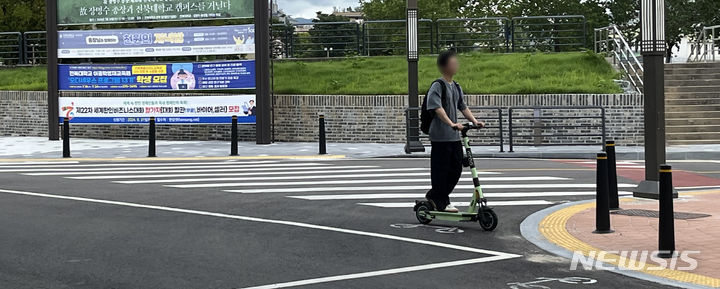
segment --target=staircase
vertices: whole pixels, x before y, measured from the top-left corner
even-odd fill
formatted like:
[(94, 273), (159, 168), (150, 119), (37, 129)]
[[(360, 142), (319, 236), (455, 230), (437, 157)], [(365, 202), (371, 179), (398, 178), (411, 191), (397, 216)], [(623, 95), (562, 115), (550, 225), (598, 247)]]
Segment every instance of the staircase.
[(666, 64), (665, 69), (666, 103), (666, 137), (669, 145), (712, 144), (720, 144), (720, 63), (683, 63), (681, 64)]

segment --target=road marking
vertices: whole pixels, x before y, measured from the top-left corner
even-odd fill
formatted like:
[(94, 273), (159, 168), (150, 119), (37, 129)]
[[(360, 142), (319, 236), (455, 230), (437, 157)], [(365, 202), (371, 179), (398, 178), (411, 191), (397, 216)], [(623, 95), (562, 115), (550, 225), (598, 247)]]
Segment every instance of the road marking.
[[(238, 173), (227, 173), (227, 171), (238, 171), (234, 169), (213, 170), (222, 172), (220, 173), (194, 173), (186, 174), (187, 170), (183, 170), (177, 171), (182, 173), (171, 173), (176, 171), (169, 171), (169, 174), (159, 174), (155, 175), (151, 174), (137, 175), (103, 175), (81, 176), (72, 176), (66, 178), (73, 179), (89, 180), (102, 179), (116, 179), (157, 178), (193, 177), (229, 176), (243, 176), (266, 175), (272, 175), (307, 174), (331, 172), (337, 172), (341, 169), (359, 169), (357, 170), (348, 170), (342, 172), (351, 172), (374, 171), (380, 172), (385, 171), (414, 171), (427, 170), (421, 168), (399, 169), (375, 169), (379, 166), (330, 166), (335, 170), (316, 170), (321, 168), (316, 167), (308, 168), (288, 168), (266, 169), (260, 171), (252, 169), (243, 169)], [(317, 171), (306, 171), (306, 169), (312, 169)]]
[(490, 257), (478, 258), (465, 260), (445, 262), (430, 264), (397, 268), (359, 273), (325, 277), (310, 279), (256, 286), (242, 288), (245, 289), (261, 289), (284, 288), (302, 286), (347, 280), (390, 275), (420, 271), (452, 267), (475, 264), (511, 259), (503, 256), (492, 256)]
[[(423, 178), (421, 179), (377, 179), (355, 180), (312, 181), (288, 182), (246, 182), (224, 183), (192, 184), (164, 185), (168, 187), (179, 188), (203, 188), (226, 187), (249, 187), (288, 186), (311, 185), (329, 185), (352, 184), (381, 183), (403, 183), (426, 182), (430, 182), (429, 178)], [(539, 181), (562, 180), (567, 180), (566, 178), (552, 177), (497, 177), (493, 178), (480, 178), (480, 181)], [(336, 178), (341, 176), (321, 176), (322, 179)], [(472, 178), (460, 179), (460, 181), (471, 182)], [(486, 185), (483, 187), (500, 186), (498, 185)], [(504, 185), (511, 188), (517, 185)], [(292, 179), (292, 177), (287, 178), (278, 178), (281, 179)], [(384, 175), (380, 175), (376, 177), (381, 177)]]
[[(225, 192), (251, 194), (266, 193), (291, 193), (314, 192), (352, 191), (420, 191), (429, 189), (430, 185), (422, 186), (374, 186), (352, 187), (316, 187), (294, 188), (260, 189), (230, 190), (224, 190)], [(502, 185), (483, 185), (482, 189), (505, 189), (509, 188), (516, 189), (538, 189), (561, 188), (595, 188), (595, 184), (506, 184)], [(455, 189), (474, 189), (473, 185), (458, 185)], [(618, 188), (633, 188), (637, 185), (625, 184), (618, 184)], [(421, 180), (426, 183), (429, 180)]]
[(492, 255), (506, 259), (520, 257), (520, 255), (470, 247), (420, 239), (410, 238), (378, 233), (313, 224), (290, 221), (244, 216), (213, 212), (179, 208), (118, 201), (50, 194), (0, 189), (0, 193), (57, 199), (110, 205), (173, 212), (187, 214), (213, 217), (231, 219), (253, 222), (282, 225), (327, 231), (355, 235), (384, 239), (437, 247), (487, 255)]
[(0, 165), (3, 166), (25, 165), (39, 165), (50, 164), (48, 165), (57, 164), (77, 164), (81, 162), (77, 161), (67, 161), (47, 162), (34, 162), (30, 161), (28, 162), (0, 162)]
[[(309, 195), (287, 196), (291, 198), (316, 201), (319, 200), (351, 200), (374, 199), (400, 199), (404, 198), (411, 199), (425, 198), (425, 193), (398, 193), (396, 194), (350, 194), (328, 195)], [(494, 193), (485, 193), (484, 195), (489, 198), (508, 198), (531, 197), (545, 197), (568, 196), (578, 196), (595, 195), (596, 191), (565, 191), (563, 192), (526, 192)], [(473, 193), (455, 193), (450, 195), (451, 198), (471, 198)], [(621, 191), (617, 193), (622, 196), (634, 194), (631, 192), (625, 191)]]
[(43, 169), (42, 168), (30, 169), (6, 170), (0, 170), (0, 172), (57, 172), (55, 173), (33, 173), (27, 175), (47, 175), (76, 173), (80, 174), (94, 172), (108, 173), (115, 171), (140, 171), (188, 169), (209, 169), (230, 166), (236, 166), (244, 168), (253, 168), (284, 167), (320, 166), (327, 164), (319, 163), (283, 163), (261, 164), (246, 164), (239, 162), (230, 162), (226, 163), (213, 165), (185, 166), (170, 166), (150, 167), (142, 165), (137, 167), (124, 167), (102, 168), (96, 168), (84, 169), (80, 171), (69, 168)]
[[(148, 158), (147, 157), (135, 158), (118, 157), (112, 158), (73, 158), (74, 161), (87, 162), (98, 162), (102, 161), (113, 162), (136, 161), (146, 161), (150, 162), (165, 161), (184, 161), (207, 160), (334, 160), (346, 158), (344, 155), (325, 155), (321, 156), (317, 155), (295, 156), (275, 156), (259, 155), (257, 156), (236, 156), (214, 157), (197, 156), (195, 157), (170, 157)], [(3, 162), (15, 162), (19, 163), (24, 162), (59, 162), (64, 161), (64, 159), (56, 158), (18, 158), (14, 159), (2, 159)]]
[[(262, 164), (277, 163), (277, 161), (245, 161), (241, 162), (235, 161), (221, 161), (219, 162), (172, 162), (150, 163), (112, 163), (90, 164), (81, 164), (78, 162), (72, 162), (65, 165), (54, 163), (41, 163), (32, 165), (24, 164), (13, 164), (7, 163), (0, 165), (0, 169), (16, 169), (31, 168), (42, 169), (59, 168), (66, 169), (91, 167), (119, 167), (138, 166), (142, 167), (155, 166), (174, 166), (197, 165), (230, 165), (234, 164), (238, 165), (247, 164)], [(40, 164), (48, 164), (46, 165), (38, 165)]]
[[(408, 169), (376, 169), (372, 170), (336, 171), (338, 170), (318, 171), (311, 172), (319, 175), (304, 176), (300, 176), (293, 174), (289, 175), (286, 173), (277, 173), (277, 175), (284, 175), (280, 177), (244, 177), (222, 178), (176, 179), (144, 180), (118, 181), (113, 181), (117, 183), (130, 184), (165, 183), (211, 182), (212, 181), (240, 181), (275, 180), (306, 179), (321, 179), (344, 178), (360, 178), (383, 177), (423, 176), (430, 176), (430, 172), (407, 173)], [(481, 179), (487, 181), (508, 181), (531, 180), (565, 180), (568, 178), (556, 177), (495, 177)], [(374, 171), (381, 172), (387, 172), (400, 171), (404, 173), (367, 174), (357, 174), (337, 175), (334, 173), (341, 173), (354, 172), (361, 173)], [(269, 175), (266, 173), (256, 173), (253, 175)], [(469, 172), (464, 172), (464, 174), (469, 175)], [(418, 171), (423, 169), (412, 169)], [(302, 173), (308, 174), (306, 171)], [(244, 175), (249, 176), (250, 174)]]
[[(525, 201), (489, 201), (487, 205), (491, 207), (502, 206), (520, 206), (543, 205), (550, 205), (555, 203), (543, 200), (527, 200)], [(375, 207), (388, 208), (413, 208), (416, 204), (413, 202), (397, 202), (395, 203), (358, 203), (358, 205), (371, 206)]]
[[(184, 169), (162, 170), (156, 170), (136, 171), (132, 170), (126, 171), (93, 171), (89, 172), (85, 171), (77, 172), (60, 172), (38, 173), (24, 173), (24, 175), (35, 176), (54, 176), (77, 175), (92, 175), (115, 174), (145, 174), (168, 173), (182, 173), (205, 172), (233, 172), (256, 171), (260, 171), (260, 168), (256, 168), (245, 166), (241, 168), (231, 168), (209, 169)], [(316, 167), (324, 164), (306, 165), (300, 166), (284, 164), (273, 165), (273, 167), (265, 167), (261, 170), (274, 170), (276, 171), (281, 170), (288, 171), (294, 168), (291, 167), (297, 167), (296, 170), (323, 169), (329, 168), (332, 166), (322, 167)]]

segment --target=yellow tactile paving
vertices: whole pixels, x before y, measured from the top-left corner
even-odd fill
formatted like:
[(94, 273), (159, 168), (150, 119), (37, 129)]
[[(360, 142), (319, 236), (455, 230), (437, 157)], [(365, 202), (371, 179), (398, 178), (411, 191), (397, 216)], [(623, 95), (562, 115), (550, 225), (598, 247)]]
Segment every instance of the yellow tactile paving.
[[(586, 203), (565, 208), (552, 213), (543, 219), (539, 225), (539, 230), (549, 241), (570, 251), (578, 251), (587, 257), (591, 256), (590, 252), (601, 252), (601, 250), (576, 238), (567, 231), (566, 226), (568, 220), (573, 216), (581, 211), (595, 207), (595, 203)], [(720, 279), (705, 276), (688, 272), (666, 269), (657, 270), (656, 265), (635, 261), (633, 265), (642, 269), (636, 270), (647, 274), (682, 282), (711, 287), (716, 288), (720, 288)], [(628, 258), (613, 254), (606, 254), (603, 261), (619, 267), (624, 268), (621, 264), (628, 264)]]

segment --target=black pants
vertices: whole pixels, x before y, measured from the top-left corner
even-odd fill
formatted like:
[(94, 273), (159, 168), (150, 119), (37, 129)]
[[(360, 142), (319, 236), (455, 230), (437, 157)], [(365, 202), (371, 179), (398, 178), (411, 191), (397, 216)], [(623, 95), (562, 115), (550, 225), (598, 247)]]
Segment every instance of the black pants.
[(463, 149), (461, 141), (455, 142), (432, 142), (431, 159), (431, 176), (432, 188), (427, 197), (434, 202), (438, 210), (443, 210), (450, 202), (449, 196), (452, 192), (457, 184), (461, 176), (463, 168), (462, 164), (463, 154)]

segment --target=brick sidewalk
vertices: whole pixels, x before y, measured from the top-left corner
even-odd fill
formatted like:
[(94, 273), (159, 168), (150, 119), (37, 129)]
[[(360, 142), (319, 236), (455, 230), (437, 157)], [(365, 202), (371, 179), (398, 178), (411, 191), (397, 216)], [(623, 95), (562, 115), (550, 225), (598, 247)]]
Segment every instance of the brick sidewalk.
[[(675, 219), (676, 250), (681, 251), (698, 251), (702, 253), (689, 255), (698, 261), (698, 268), (690, 273), (697, 274), (720, 279), (720, 214), (720, 190), (695, 194), (685, 194), (673, 204), (676, 212), (707, 214), (712, 216), (703, 218), (686, 220)], [(588, 244), (605, 251), (627, 251), (631, 250), (652, 251), (658, 250), (658, 218), (641, 216), (611, 215), (611, 222), (614, 233), (601, 235), (592, 233), (595, 227), (595, 210), (593, 206), (576, 214), (567, 221), (566, 228), (571, 235)], [(622, 209), (641, 209), (658, 211), (658, 201), (632, 199), (621, 203)], [(686, 266), (685, 262), (678, 260), (678, 267)], [(652, 262), (649, 258), (645, 261), (651, 264)]]

